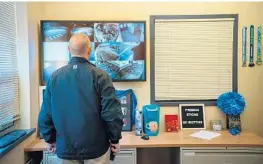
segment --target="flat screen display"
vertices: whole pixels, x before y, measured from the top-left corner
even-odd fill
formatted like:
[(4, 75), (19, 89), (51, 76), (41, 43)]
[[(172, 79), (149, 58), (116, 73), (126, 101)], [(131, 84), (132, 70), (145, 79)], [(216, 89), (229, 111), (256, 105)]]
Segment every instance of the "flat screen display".
[(41, 31), (42, 37), (41, 42), (42, 54), (41, 58), (42, 70), (42, 83), (46, 84), (47, 81), (55, 70), (67, 64), (70, 60), (71, 56), (68, 50), (68, 42), (71, 36), (78, 33), (83, 33), (90, 37), (92, 50), (90, 56), (89, 61), (99, 68), (107, 72), (114, 82), (121, 81), (146, 81), (146, 55), (145, 32), (145, 21), (96, 21), (41, 21)]

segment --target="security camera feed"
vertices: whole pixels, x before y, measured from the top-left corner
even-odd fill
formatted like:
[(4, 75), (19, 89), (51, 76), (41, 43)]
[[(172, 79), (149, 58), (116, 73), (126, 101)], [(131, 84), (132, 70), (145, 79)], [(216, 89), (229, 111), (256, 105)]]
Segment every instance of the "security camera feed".
[(92, 23), (73, 23), (72, 26), (73, 26), (71, 30), (70, 31), (71, 36), (75, 34), (82, 33), (86, 34), (89, 38), (92, 43), (94, 40), (94, 24)]
[(95, 38), (96, 42), (115, 42), (120, 41), (120, 35), (119, 24), (117, 23), (95, 23)]
[(44, 41), (47, 42), (64, 42), (64, 41), (69, 39), (69, 27), (64, 24), (60, 23), (52, 22), (48, 23), (43, 23), (42, 27), (42, 31), (44, 36)]
[(68, 49), (68, 43), (71, 37), (76, 34), (82, 33), (88, 36), (91, 42), (91, 53), (89, 58), (89, 62), (108, 73), (113, 81), (145, 81), (145, 63), (146, 58), (145, 31), (145, 22), (89, 22), (71, 21), (73, 22), (65, 21), (42, 21), (41, 31), (42, 33), (42, 49), (43, 69), (43, 83), (45, 84), (51, 76), (54, 71), (68, 64), (70, 60), (71, 55)]

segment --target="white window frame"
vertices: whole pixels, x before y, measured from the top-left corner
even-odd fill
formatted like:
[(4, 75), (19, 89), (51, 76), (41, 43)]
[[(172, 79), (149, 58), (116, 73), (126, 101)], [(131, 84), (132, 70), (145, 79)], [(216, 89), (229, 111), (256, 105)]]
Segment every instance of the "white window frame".
[(177, 19), (211, 19), (232, 18), (234, 19), (233, 36), (233, 53), (232, 72), (233, 70), (232, 77), (232, 91), (238, 92), (238, 82), (237, 84), (238, 75), (237, 70), (238, 72), (238, 57), (237, 59), (238, 51), (238, 43), (237, 45), (238, 39), (238, 14), (220, 14), (218, 15), (156, 15), (150, 16), (150, 41), (151, 39), (150, 48), (151, 46), (150, 51), (151, 51), (150, 56), (150, 78), (151, 76), (150, 84), (151, 96), (150, 94), (151, 103), (157, 104), (161, 106), (177, 106), (180, 104), (184, 104), (201, 103), (205, 104), (207, 106), (214, 106), (216, 105), (216, 101), (215, 99), (207, 100), (156, 100), (155, 97), (155, 45), (155, 21), (160, 19), (161, 20), (168, 19), (166, 20)]

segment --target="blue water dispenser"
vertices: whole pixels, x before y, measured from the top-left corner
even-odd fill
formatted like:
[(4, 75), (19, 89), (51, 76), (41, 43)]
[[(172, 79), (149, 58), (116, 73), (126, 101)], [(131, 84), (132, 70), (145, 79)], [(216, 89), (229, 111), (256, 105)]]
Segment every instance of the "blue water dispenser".
[(143, 123), (144, 133), (149, 136), (157, 136), (159, 132), (160, 123), (160, 106), (156, 105), (147, 105), (143, 106)]

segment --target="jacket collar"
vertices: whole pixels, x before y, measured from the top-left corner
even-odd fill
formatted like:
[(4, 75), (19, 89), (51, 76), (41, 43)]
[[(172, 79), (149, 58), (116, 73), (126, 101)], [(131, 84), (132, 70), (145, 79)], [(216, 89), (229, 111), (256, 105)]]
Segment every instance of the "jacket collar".
[(86, 62), (94, 66), (96, 66), (94, 64), (90, 63), (87, 59), (80, 57), (72, 57), (69, 63), (83, 62)]
[(70, 63), (75, 62), (88, 62), (88, 60), (84, 58), (80, 57), (72, 57), (70, 61)]

